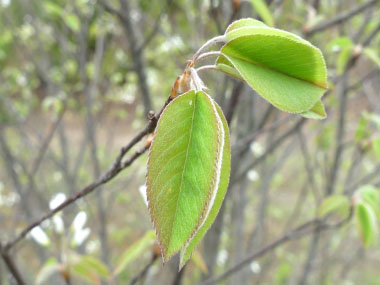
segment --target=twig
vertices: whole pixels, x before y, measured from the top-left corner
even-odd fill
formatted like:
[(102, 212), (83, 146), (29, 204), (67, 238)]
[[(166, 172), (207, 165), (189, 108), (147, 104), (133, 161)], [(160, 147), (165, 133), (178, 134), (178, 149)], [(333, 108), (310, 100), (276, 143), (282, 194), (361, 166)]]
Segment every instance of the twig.
[(160, 26), (161, 20), (163, 15), (171, 4), (173, 0), (168, 0), (166, 4), (166, 7), (163, 8), (160, 13), (156, 19), (152, 29), (148, 35), (143, 41), (138, 48), (138, 51), (141, 52), (152, 40), (157, 33), (158, 30)]
[(212, 51), (204, 53), (203, 52), (200, 56), (199, 54), (197, 61), (199, 61), (209, 57), (218, 56), (222, 56), (223, 54), (221, 52), (217, 51)]
[(359, 13), (370, 7), (380, 0), (371, 0), (355, 7), (348, 11), (343, 12), (339, 14), (335, 17), (311, 28), (307, 31), (305, 31), (305, 36), (310, 36), (316, 33), (324, 30), (330, 27), (341, 23), (349, 19)]
[(235, 178), (231, 182), (231, 184), (233, 184), (240, 180), (249, 170), (257, 165), (276, 149), (279, 146), (290, 136), (295, 132), (299, 130), (304, 123), (306, 122), (306, 118), (301, 118), (296, 122), (294, 126), (284, 133), (271, 144), (263, 154), (256, 159), (251, 163), (242, 168), (244, 169), (238, 173)]
[(198, 72), (206, 70), (219, 70), (216, 65), (206, 65), (202, 66), (196, 69), (197, 73)]
[(236, 107), (239, 101), (239, 99), (241, 96), (244, 85), (243, 82), (239, 82), (234, 85), (234, 86), (231, 97), (229, 103), (228, 110), (227, 108), (225, 116), (226, 118), (227, 124), (230, 125), (236, 109)]
[[(57, 207), (46, 214), (36, 221), (32, 223), (28, 226), (13, 240), (5, 245), (3, 250), (7, 252), (15, 245), (27, 235), (32, 229), (39, 225), (44, 221), (48, 219), (58, 212), (62, 210), (79, 199), (87, 195), (93, 191), (101, 185), (106, 183), (112, 179), (120, 173), (124, 169), (128, 167), (140, 156), (149, 148), (149, 145), (144, 146), (141, 150), (136, 151), (129, 159), (124, 162), (122, 160), (126, 153), (134, 146), (141, 141), (144, 136), (148, 134), (153, 132), (155, 128), (160, 115), (161, 115), (163, 108), (156, 117), (151, 114), (149, 123), (146, 127), (129, 142), (126, 146), (122, 147), (118, 155), (111, 168), (106, 172), (102, 175), (94, 182), (90, 184), (66, 200)], [(168, 103), (169, 99), (165, 105)]]
[(301, 225), (292, 231), (285, 234), (280, 238), (265, 247), (254, 253), (249, 256), (217, 277), (209, 279), (204, 282), (200, 283), (200, 285), (218, 284), (218, 282), (227, 278), (231, 275), (236, 273), (252, 262), (254, 260), (275, 249), (279, 246), (288, 241), (303, 237), (312, 232), (316, 230), (322, 231), (330, 229), (339, 228), (350, 220), (351, 220), (353, 212), (352, 207), (348, 216), (344, 219), (338, 223), (334, 224), (321, 223), (321, 220), (315, 219), (309, 221)]
[(202, 45), (198, 50), (193, 56), (192, 60), (195, 62), (196, 62), (201, 54), (207, 49), (211, 46), (215, 44), (220, 42), (224, 42), (225, 40), (225, 36), (223, 35), (212, 38), (213, 39), (208, 40), (204, 45)]
[(0, 254), (4, 262), (8, 268), (12, 275), (15, 279), (18, 285), (21, 285), (26, 284), (23, 279), (21, 275), (13, 261), (8, 254), (4, 249), (2, 245), (0, 243)]
[(117, 10), (110, 5), (104, 0), (98, 0), (98, 3), (107, 11), (112, 14), (117, 16), (122, 24), (126, 35), (128, 39), (128, 46), (133, 62), (133, 68), (137, 75), (138, 79), (138, 83), (146, 113), (153, 109), (153, 105), (151, 100), (149, 88), (148, 86), (146, 72), (144, 62), (142, 55), (143, 50), (139, 49), (137, 42), (137, 35), (129, 16), (130, 12), (129, 1), (120, 0), (121, 10)]
[[(343, 141), (345, 133), (346, 120), (347, 98), (348, 92), (349, 72), (355, 65), (361, 54), (357, 55), (352, 55), (349, 60), (346, 67), (342, 77), (339, 93), (339, 102), (340, 100), (339, 113), (338, 124), (336, 136), (336, 145), (331, 170), (331, 174), (328, 181), (326, 193), (331, 194), (333, 193), (338, 174), (338, 171), (340, 167), (343, 150)], [(363, 40), (362, 49), (368, 46), (378, 33), (380, 30), (380, 22), (373, 30), (367, 38)]]
[(130, 283), (132, 285), (136, 284), (138, 281), (143, 279), (146, 275), (149, 270), (153, 265), (157, 259), (158, 257), (158, 255), (154, 254), (153, 255), (149, 263), (144, 267), (142, 271), (135, 276)]

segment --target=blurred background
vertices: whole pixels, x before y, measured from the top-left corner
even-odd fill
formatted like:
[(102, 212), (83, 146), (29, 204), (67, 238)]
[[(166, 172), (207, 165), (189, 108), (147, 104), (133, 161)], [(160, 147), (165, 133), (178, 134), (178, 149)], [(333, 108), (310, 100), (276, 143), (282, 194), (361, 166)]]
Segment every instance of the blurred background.
[[(68, 0), (0, 0), (0, 244), (11, 241), (28, 225), (95, 180), (111, 166), (119, 152), (147, 123), (147, 115), (150, 110), (159, 111), (168, 97), (176, 77), (182, 73), (187, 61), (205, 41), (224, 32), (230, 22), (239, 18), (252, 17), (304, 37), (320, 48), (325, 56), (329, 75), (329, 88), (323, 99), (328, 116), (325, 120), (308, 120), (278, 111), (246, 85), (217, 71), (202, 71), (200, 75), (209, 89), (208, 93), (220, 104), (229, 120), (232, 144), (232, 168), (229, 190), (217, 219), (185, 268), (178, 273), (178, 258), (162, 266), (144, 197), (145, 189), (146, 153), (113, 179), (35, 228), (0, 260), (0, 284), (17, 284), (16, 280), (5, 261), (5, 256), (11, 259), (26, 284), (346, 284), (380, 284), (380, 255), (378, 231), (380, 212), (377, 197), (370, 201), (373, 210), (355, 211), (355, 205), (366, 199), (362, 193), (371, 192), (372, 198), (379, 192), (380, 172), (380, 1), (333, 0), (204, 0)], [(214, 59), (209, 58), (203, 64), (213, 64)], [(136, 150), (145, 144), (144, 139)]]

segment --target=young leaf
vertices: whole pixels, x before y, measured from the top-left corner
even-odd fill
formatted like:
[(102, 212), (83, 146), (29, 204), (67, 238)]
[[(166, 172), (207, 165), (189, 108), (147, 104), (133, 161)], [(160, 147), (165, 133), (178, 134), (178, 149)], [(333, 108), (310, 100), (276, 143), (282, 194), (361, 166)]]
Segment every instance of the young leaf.
[(149, 210), (159, 242), (164, 262), (165, 262), (180, 249), (189, 243), (207, 218), (215, 201), (221, 178), (221, 168), (224, 150), (225, 133), (222, 121), (211, 98), (203, 92), (190, 91), (175, 98), (165, 109), (157, 125), (149, 154), (147, 176), (147, 194)]
[[(242, 78), (263, 97), (279, 109), (292, 113), (303, 113), (307, 117), (324, 117), (324, 111), (319, 102), (327, 87), (326, 67), (323, 56), (320, 50), (296, 35), (283, 31), (265, 26), (258, 25), (245, 19), (241, 26), (237, 23), (232, 24), (225, 35), (227, 43), (221, 50), (222, 56), (218, 58), (216, 64), (219, 69), (233, 76)], [(308, 111), (312, 113), (304, 113)]]
[(201, 254), (198, 250), (195, 250), (191, 257), (191, 259), (194, 263), (204, 274), (208, 274), (208, 269), (206, 264)]
[(343, 48), (338, 57), (337, 58), (337, 72), (339, 75), (343, 74), (343, 73), (353, 51), (354, 50), (350, 47), (346, 47), (348, 48)]
[(154, 231), (148, 231), (144, 236), (144, 237), (139, 240), (129, 247), (122, 253), (120, 258), (117, 263), (113, 274), (115, 276), (119, 275), (127, 266), (137, 258), (145, 251), (147, 250), (147, 248), (153, 245), (155, 240), (155, 235)]
[(368, 119), (364, 117), (362, 117), (359, 121), (358, 125), (355, 132), (354, 138), (355, 142), (357, 142), (358, 143), (367, 138), (371, 135), (371, 133), (368, 127)]
[(263, 0), (251, 0), (251, 3), (255, 10), (258, 14), (263, 20), (266, 24), (270, 26), (274, 26), (274, 23), (272, 15), (265, 1)]
[(373, 139), (372, 143), (375, 154), (379, 161), (380, 159), (380, 138), (377, 138)]
[(318, 101), (311, 109), (305, 112), (300, 113), (300, 115), (307, 118), (316, 119), (322, 119), (326, 118), (326, 114), (324, 106), (322, 102), (323, 101)]
[(268, 26), (263, 23), (263, 22), (250, 18), (244, 18), (237, 21), (232, 22), (227, 28), (225, 33), (227, 34), (229, 32), (236, 29), (244, 27), (251, 27), (260, 26), (265, 27)]
[(324, 217), (325, 215), (335, 211), (338, 211), (345, 214), (344, 215), (349, 211), (350, 202), (347, 196), (341, 195), (332, 195), (325, 199), (322, 203), (319, 209), (319, 217)]
[(371, 60), (380, 68), (380, 58), (376, 50), (369, 48), (365, 48), (363, 52), (365, 56)]
[(361, 200), (369, 205), (372, 209), (376, 215), (379, 221), (380, 221), (380, 192), (378, 189), (371, 185), (363, 185), (365, 186), (361, 186), (358, 190), (359, 191)]
[(53, 274), (58, 273), (60, 272), (61, 264), (59, 264), (55, 258), (51, 258), (46, 261), (46, 262), (42, 267), (38, 273), (36, 277), (35, 283), (38, 284), (42, 284), (48, 280)]
[(376, 242), (378, 237), (378, 227), (375, 214), (373, 210), (367, 203), (359, 202), (356, 207), (355, 217), (360, 235), (362, 240), (365, 247), (368, 247)]
[(75, 275), (84, 280), (89, 282), (94, 283), (98, 282), (101, 278), (108, 278), (111, 276), (107, 267), (103, 262), (96, 258), (91, 256), (80, 256), (78, 260), (72, 267), (72, 271)]
[(223, 201), (224, 197), (226, 193), (229, 181), (230, 165), (231, 157), (230, 148), (229, 131), (227, 123), (225, 119), (222, 111), (220, 107), (215, 103), (218, 114), (222, 120), (224, 129), (225, 137), (223, 154), (223, 158), (221, 170), (221, 175), (219, 187), (214, 203), (210, 212), (204, 224), (190, 242), (181, 250), (180, 263), (180, 267), (181, 269), (190, 257), (193, 251), (197, 245), (202, 239), (214, 221), (218, 213)]

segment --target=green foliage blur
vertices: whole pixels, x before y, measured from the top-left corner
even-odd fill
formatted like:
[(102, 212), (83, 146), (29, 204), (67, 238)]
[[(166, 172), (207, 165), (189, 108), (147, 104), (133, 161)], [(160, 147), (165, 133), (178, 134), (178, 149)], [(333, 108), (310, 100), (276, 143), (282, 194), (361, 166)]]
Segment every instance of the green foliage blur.
[[(37, 227), (10, 252), (28, 284), (80, 284), (127, 284), (144, 272), (139, 284), (174, 284), (177, 277), (185, 284), (194, 284), (220, 274), (299, 225), (313, 219), (335, 224), (345, 221), (342, 226), (287, 242), (251, 262), (241, 270), (217, 284), (378, 284), (380, 280), (378, 269), (379, 260), (380, 114), (380, 33), (377, 29), (380, 23), (380, 1), (324, 30), (308, 35), (310, 30), (368, 1), (288, 0), (259, 1), (103, 0), (127, 18), (132, 25), (134, 38), (119, 17), (94, 0), (0, 0), (0, 243), (11, 240), (26, 226), (93, 181), (111, 166), (119, 151), (147, 122), (147, 108), (138, 71), (143, 67), (152, 110), (159, 111), (170, 93), (173, 83), (195, 51), (207, 40), (222, 33), (231, 20), (247, 17), (259, 18), (270, 25), (305, 37), (322, 50), (327, 62), (329, 89), (323, 99), (328, 117), (322, 121), (309, 120), (279, 143), (273, 144), (294, 125), (298, 117), (277, 111), (255, 93), (219, 72), (203, 71), (200, 75), (214, 98), (225, 112), (236, 89), (242, 92), (230, 127), (233, 156), (231, 183), (224, 205), (224, 215), (219, 228), (212, 228), (195, 252), (182, 275), (178, 274), (178, 261), (162, 266), (145, 200), (146, 153), (110, 182)], [(0, 260), (0, 284), (15, 284), (5, 265)], [(143, 60), (140, 65), (136, 63), (136, 54)], [(213, 64), (215, 59), (209, 58), (204, 64)], [(243, 147), (242, 155), (233, 157)], [(245, 143), (253, 133), (255, 139)], [(133, 151), (144, 145), (144, 140)]]

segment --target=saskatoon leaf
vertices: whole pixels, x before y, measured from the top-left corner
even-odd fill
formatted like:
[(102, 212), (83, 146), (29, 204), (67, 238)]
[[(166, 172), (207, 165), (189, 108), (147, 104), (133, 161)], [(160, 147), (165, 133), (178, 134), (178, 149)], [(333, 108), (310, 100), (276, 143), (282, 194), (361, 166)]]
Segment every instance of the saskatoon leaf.
[(319, 208), (318, 215), (319, 213), (319, 217), (323, 217), (327, 214), (337, 211), (341, 212), (344, 216), (346, 216), (349, 210), (350, 204), (349, 198), (347, 196), (341, 195), (331, 195), (323, 201)]
[(380, 58), (377, 51), (374, 49), (369, 48), (365, 48), (364, 50), (364, 54), (371, 60), (380, 68)]
[(232, 22), (227, 28), (225, 33), (227, 34), (229, 32), (236, 29), (244, 27), (248, 27), (261, 26), (266, 27), (266, 26), (263, 22), (250, 18), (246, 18), (236, 21)]
[(307, 118), (316, 119), (322, 119), (326, 118), (326, 113), (322, 101), (318, 101), (311, 109), (305, 112), (300, 113), (300, 115)]
[(274, 26), (274, 21), (271, 13), (267, 5), (266, 1), (262, 0), (251, 0), (251, 3), (255, 10), (264, 21), (264, 22), (270, 26)]
[(353, 48), (349, 47), (345, 48), (344, 47), (337, 58), (337, 63), (336, 61), (337, 69), (337, 73), (340, 75), (344, 73), (346, 66), (353, 52)]
[(207, 231), (213, 223), (218, 213), (223, 201), (224, 197), (226, 193), (229, 181), (230, 167), (231, 157), (230, 148), (229, 131), (227, 122), (224, 117), (223, 113), (220, 107), (214, 102), (218, 113), (223, 123), (225, 138), (224, 142), (223, 159), (221, 169), (221, 175), (219, 187), (213, 204), (208, 216), (203, 225), (198, 231), (191, 241), (187, 243), (181, 251), (180, 262), (180, 268), (182, 268), (190, 257), (193, 251), (199, 242), (200, 242)]
[(371, 206), (377, 217), (380, 222), (380, 191), (375, 187), (371, 185), (363, 185), (365, 186), (361, 186), (358, 190), (360, 194), (361, 200)]
[[(230, 28), (225, 35), (227, 43), (221, 50), (222, 56), (218, 58), (216, 64), (219, 69), (238, 78), (242, 78), (263, 97), (279, 109), (292, 113), (301, 113), (306, 112), (317, 107), (317, 112), (311, 111), (323, 117), (324, 113), (319, 102), (327, 86), (326, 71), (325, 63), (321, 51), (308, 42), (297, 36), (287, 32), (265, 26), (250, 26), (248, 20), (244, 20), (240, 28), (232, 28), (240, 25), (237, 23), (231, 24)], [(307, 112), (305, 116), (312, 117)]]
[(368, 204), (364, 202), (357, 203), (355, 214), (356, 221), (361, 238), (365, 247), (368, 247), (373, 244), (376, 243), (378, 235), (378, 227), (375, 214), (372, 208)]
[(372, 141), (373, 149), (375, 154), (379, 161), (380, 159), (380, 138), (376, 138)]
[(221, 180), (221, 168), (224, 145), (224, 127), (211, 98), (203, 92), (191, 91), (175, 98), (165, 109), (158, 123), (150, 150), (148, 162), (147, 179), (147, 194), (149, 210), (159, 242), (164, 262), (189, 242), (203, 224), (209, 213), (209, 209), (213, 202)]
[(117, 276), (121, 273), (125, 271), (128, 265), (139, 257), (145, 252), (148, 250), (146, 249), (150, 247), (154, 244), (155, 240), (155, 236), (154, 231), (148, 231), (144, 236), (129, 247), (122, 253), (120, 258), (117, 262), (115, 266), (115, 269), (113, 273), (113, 276)]
[(44, 283), (53, 275), (60, 272), (61, 268), (62, 265), (58, 263), (56, 259), (54, 258), (49, 258), (48, 260), (42, 267), (39, 271), (36, 277), (35, 284), (39, 285)]

